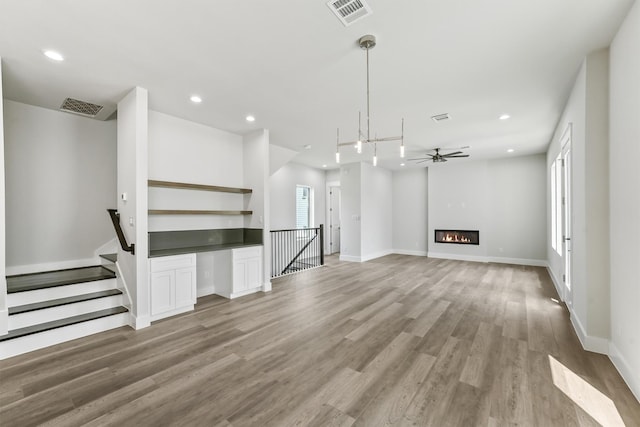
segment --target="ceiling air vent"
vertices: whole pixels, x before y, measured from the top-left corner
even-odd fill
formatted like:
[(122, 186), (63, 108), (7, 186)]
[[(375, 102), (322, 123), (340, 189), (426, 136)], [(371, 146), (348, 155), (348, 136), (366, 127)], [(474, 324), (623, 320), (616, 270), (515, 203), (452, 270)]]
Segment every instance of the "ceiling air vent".
[(431, 119), (436, 122), (440, 122), (450, 120), (451, 118), (451, 116), (447, 113), (442, 113), (444, 114), (440, 114), (432, 116)]
[(98, 105), (83, 101), (78, 100), (71, 98), (66, 98), (63, 102), (60, 108), (61, 111), (77, 114), (87, 117), (95, 118), (95, 117), (103, 108), (103, 106)]
[(373, 13), (369, 5), (363, 0), (330, 0), (327, 5), (344, 25), (344, 26), (348, 26), (360, 19)]

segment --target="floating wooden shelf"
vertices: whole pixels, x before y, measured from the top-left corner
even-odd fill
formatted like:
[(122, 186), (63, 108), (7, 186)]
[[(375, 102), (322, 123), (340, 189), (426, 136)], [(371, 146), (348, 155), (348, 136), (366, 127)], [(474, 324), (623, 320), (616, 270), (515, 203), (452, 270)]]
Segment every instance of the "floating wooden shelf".
[(147, 211), (149, 215), (250, 215), (254, 212), (247, 210), (162, 210), (155, 209)]
[(229, 187), (216, 186), (199, 184), (184, 183), (164, 181), (152, 180), (148, 180), (148, 187), (161, 187), (165, 188), (186, 189), (207, 191), (232, 193), (241, 194), (245, 194), (252, 193), (252, 189)]

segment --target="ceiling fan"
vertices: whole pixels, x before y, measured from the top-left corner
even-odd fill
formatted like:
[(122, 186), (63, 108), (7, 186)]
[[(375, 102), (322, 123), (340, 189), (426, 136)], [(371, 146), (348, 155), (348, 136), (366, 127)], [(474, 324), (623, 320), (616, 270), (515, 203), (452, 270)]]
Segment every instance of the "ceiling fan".
[(435, 151), (435, 154), (431, 154), (427, 153), (426, 156), (430, 156), (428, 157), (408, 159), (412, 161), (417, 161), (417, 163), (422, 163), (427, 161), (440, 162), (446, 162), (450, 158), (458, 158), (469, 157), (469, 155), (465, 154), (461, 151), (457, 151), (445, 154), (440, 154), (440, 148), (436, 148), (429, 151)]

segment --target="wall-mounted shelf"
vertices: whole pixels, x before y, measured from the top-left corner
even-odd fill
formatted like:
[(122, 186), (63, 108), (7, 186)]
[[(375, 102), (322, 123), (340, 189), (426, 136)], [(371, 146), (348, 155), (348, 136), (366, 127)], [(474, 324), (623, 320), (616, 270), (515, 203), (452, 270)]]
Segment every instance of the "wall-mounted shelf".
[(253, 212), (248, 210), (162, 210), (155, 209), (147, 211), (149, 215), (252, 215)]
[(158, 187), (167, 188), (184, 189), (199, 190), (204, 191), (221, 192), (241, 194), (247, 194), (252, 193), (252, 189), (229, 187), (207, 185), (164, 181), (152, 180), (148, 180), (148, 187)]

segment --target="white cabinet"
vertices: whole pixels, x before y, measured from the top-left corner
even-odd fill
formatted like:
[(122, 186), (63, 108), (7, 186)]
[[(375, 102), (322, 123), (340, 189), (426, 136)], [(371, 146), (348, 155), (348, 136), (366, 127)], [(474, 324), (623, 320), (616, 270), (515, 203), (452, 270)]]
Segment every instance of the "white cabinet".
[(262, 246), (246, 247), (214, 252), (214, 279), (215, 293), (230, 299), (257, 292), (261, 290), (262, 286)]
[(186, 254), (154, 258), (149, 259), (151, 312), (151, 321), (192, 310), (196, 301), (196, 254)]

